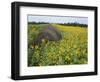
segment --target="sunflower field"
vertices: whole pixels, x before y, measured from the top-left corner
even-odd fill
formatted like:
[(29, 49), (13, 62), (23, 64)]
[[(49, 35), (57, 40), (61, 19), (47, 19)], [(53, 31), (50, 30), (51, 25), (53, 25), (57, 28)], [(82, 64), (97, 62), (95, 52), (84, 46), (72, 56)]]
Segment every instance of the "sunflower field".
[(44, 28), (46, 26), (50, 24), (47, 24), (28, 24), (28, 66), (45, 66), (62, 65), (68, 65), (83, 64), (87, 64), (88, 62), (88, 36), (87, 29), (88, 31), (87, 27), (70, 26), (66, 26), (58, 24), (51, 24), (51, 25), (57, 29), (61, 32), (62, 38), (61, 40), (54, 42), (56, 41), (51, 41), (45, 42), (44, 38), (43, 40), (42, 38), (42, 43), (40, 43), (44, 46), (43, 48), (38, 46), (39, 45), (35, 45), (34, 49), (32, 44), (34, 40), (37, 36), (40, 30)]

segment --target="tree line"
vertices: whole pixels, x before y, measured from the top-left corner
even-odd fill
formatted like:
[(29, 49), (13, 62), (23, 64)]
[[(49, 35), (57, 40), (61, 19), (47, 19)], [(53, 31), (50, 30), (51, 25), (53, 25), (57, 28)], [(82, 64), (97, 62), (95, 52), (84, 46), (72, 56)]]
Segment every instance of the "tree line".
[(67, 26), (73, 26), (77, 27), (75, 26), (84, 27), (88, 27), (88, 25), (86, 24), (81, 24), (76, 22), (72, 23), (55, 23), (43, 22), (28, 22), (28, 24), (57, 24)]

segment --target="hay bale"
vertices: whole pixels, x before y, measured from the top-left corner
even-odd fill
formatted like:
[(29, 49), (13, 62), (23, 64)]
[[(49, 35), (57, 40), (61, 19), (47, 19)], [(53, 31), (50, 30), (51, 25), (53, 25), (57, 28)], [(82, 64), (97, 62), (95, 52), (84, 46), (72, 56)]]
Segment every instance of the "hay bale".
[(62, 37), (60, 31), (57, 31), (59, 30), (51, 26), (49, 26), (44, 28), (39, 32), (39, 33), (33, 43), (35, 45), (40, 45), (41, 44), (41, 40), (44, 39), (45, 39), (46, 43), (48, 41), (57, 41), (62, 39)]

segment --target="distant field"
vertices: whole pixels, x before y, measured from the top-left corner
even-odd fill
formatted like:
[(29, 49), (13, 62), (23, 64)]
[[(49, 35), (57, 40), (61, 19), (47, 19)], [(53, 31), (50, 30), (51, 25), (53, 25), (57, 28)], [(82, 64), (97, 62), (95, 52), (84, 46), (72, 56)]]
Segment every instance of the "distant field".
[(28, 66), (42, 66), (59, 65), (64, 65), (81, 64), (87, 64), (88, 62), (88, 51), (87, 53), (88, 45), (88, 41), (87, 43), (88, 39), (87, 38), (88, 34), (87, 27), (81, 27), (71, 26), (67, 26), (56, 24), (50, 24), (52, 26), (55, 28), (56, 28), (60, 31), (62, 36), (62, 40), (56, 42), (54, 41), (50, 41), (46, 43), (45, 42), (42, 44), (46, 44), (44, 46), (44, 50), (41, 51), (41, 48), (39, 46), (35, 46), (35, 48), (32, 47), (33, 42), (40, 30), (49, 25), (49, 24), (28, 24)]

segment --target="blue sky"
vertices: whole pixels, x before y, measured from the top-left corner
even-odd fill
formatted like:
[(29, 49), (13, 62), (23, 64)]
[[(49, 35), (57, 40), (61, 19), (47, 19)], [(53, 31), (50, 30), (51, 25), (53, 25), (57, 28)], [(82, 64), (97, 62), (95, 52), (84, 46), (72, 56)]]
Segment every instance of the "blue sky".
[(68, 16), (49, 16), (35, 15), (28, 15), (28, 22), (43, 22), (56, 23), (72, 23), (76, 22), (82, 24), (88, 24), (88, 18), (86, 17), (76, 17), (72, 16), (74, 17)]

